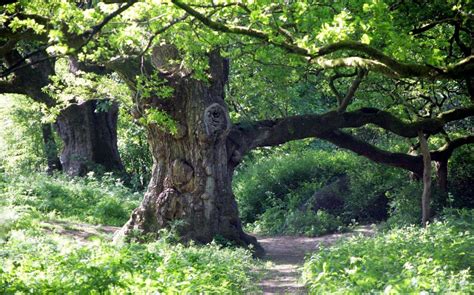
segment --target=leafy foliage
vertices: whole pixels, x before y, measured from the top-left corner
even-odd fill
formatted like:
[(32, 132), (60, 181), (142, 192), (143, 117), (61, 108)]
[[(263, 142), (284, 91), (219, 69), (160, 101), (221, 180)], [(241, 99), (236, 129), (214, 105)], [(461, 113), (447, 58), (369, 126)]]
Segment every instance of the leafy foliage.
[[(234, 190), (239, 206), (243, 223), (247, 223), (250, 230), (271, 234), (282, 233), (318, 235), (335, 231), (355, 222), (369, 222), (383, 220), (387, 216), (389, 197), (391, 200), (393, 208), (397, 207), (394, 202), (401, 202), (397, 196), (405, 196), (404, 190), (409, 181), (407, 176), (402, 172), (371, 163), (366, 160), (349, 153), (341, 151), (333, 152), (308, 149), (302, 151), (299, 147), (294, 151), (285, 154), (281, 152), (262, 157), (256, 162), (237, 171), (234, 182)], [(330, 184), (340, 179), (342, 174), (349, 179), (348, 188), (342, 191), (336, 188), (331, 193), (324, 202), (329, 203), (330, 207), (312, 211), (315, 202), (314, 195), (323, 188), (330, 188)], [(336, 207), (332, 207), (337, 202), (341, 203)], [(408, 194), (415, 198), (419, 195)], [(418, 219), (418, 214), (413, 216)]]
[(474, 208), (474, 192), (472, 188), (472, 181), (474, 174), (474, 147), (471, 145), (458, 150), (454, 154), (450, 161), (449, 177), (448, 181), (449, 191), (451, 194), (451, 204), (447, 204), (457, 208), (464, 207)]
[(146, 136), (146, 131), (144, 127), (135, 123), (130, 114), (120, 111), (117, 131), (118, 133), (118, 148), (122, 162), (129, 176), (125, 181), (125, 185), (129, 186), (135, 191), (140, 191), (144, 189), (148, 183), (151, 177), (151, 172), (153, 161), (150, 153)]
[(43, 145), (41, 134), (41, 107), (37, 104), (33, 104), (22, 96), (10, 96), (0, 95), (0, 171), (7, 171), (12, 173), (23, 171), (37, 171), (43, 167), (45, 163)]
[[(188, 246), (172, 244), (168, 241), (171, 236), (165, 232), (161, 232), (162, 239), (149, 244), (139, 244), (113, 245), (109, 242), (99, 239), (84, 244), (55, 234), (44, 234), (39, 226), (39, 215), (26, 212), (15, 212), (13, 208), (7, 210), (1, 212), (1, 218), (11, 220), (0, 225), (0, 233), (5, 233), (0, 241), (0, 262), (2, 266), (0, 270), (0, 292), (7, 294), (21, 292), (26, 294), (49, 293), (149, 293), (153, 292), (166, 293), (234, 293), (238, 290), (242, 293), (253, 291), (255, 275), (251, 270), (256, 267), (249, 250), (224, 248), (215, 244), (204, 246)], [(14, 216), (4, 216), (8, 212)]]
[(425, 229), (414, 226), (391, 230), (385, 233), (381, 233), (372, 238), (360, 237), (344, 241), (333, 247), (324, 249), (307, 260), (304, 267), (304, 279), (309, 288), (311, 294), (332, 293), (342, 294), (383, 292), (388, 294), (425, 292), (432, 293), (472, 293), (474, 289), (473, 271), (474, 259), (472, 255), (474, 210), (461, 210), (459, 211), (450, 211), (443, 219), (436, 221)]
[(107, 174), (100, 178), (95, 178), (91, 172), (88, 177), (83, 179), (79, 178), (71, 179), (62, 175), (52, 177), (42, 174), (7, 176), (2, 180), (4, 187), (0, 192), (3, 204), (11, 206), (26, 206), (34, 208), (40, 212), (46, 213), (53, 212), (59, 217), (96, 224), (123, 225), (128, 218), (131, 211), (138, 205), (138, 201), (141, 195), (132, 193), (121, 181)]

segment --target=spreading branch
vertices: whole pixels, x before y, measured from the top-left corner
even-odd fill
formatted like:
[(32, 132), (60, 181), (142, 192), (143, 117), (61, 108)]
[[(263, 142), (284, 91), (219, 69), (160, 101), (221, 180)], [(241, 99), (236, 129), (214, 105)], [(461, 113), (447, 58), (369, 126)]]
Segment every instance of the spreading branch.
[(337, 146), (354, 152), (359, 155), (367, 158), (377, 163), (383, 164), (407, 170), (419, 175), (423, 174), (423, 163), (421, 157), (401, 153), (397, 153), (386, 151), (359, 139), (347, 133), (337, 130), (329, 132), (320, 135), (319, 138), (332, 143)]
[[(392, 77), (422, 77), (434, 79), (458, 79), (474, 75), (474, 56), (470, 56), (456, 64), (451, 65), (444, 68), (437, 68), (428, 65), (414, 64), (400, 62), (367, 44), (355, 41), (342, 41), (318, 48), (314, 51), (310, 51), (291, 42), (285, 41), (277, 41), (268, 34), (260, 30), (246, 27), (230, 25), (215, 21), (201, 13), (189, 5), (180, 0), (172, 0), (171, 2), (175, 5), (200, 21), (208, 27), (216, 31), (252, 37), (284, 49), (291, 53), (297, 54), (308, 58), (323, 68), (352, 67), (362, 68), (383, 74)], [(345, 58), (331, 59), (326, 59), (322, 57), (340, 51), (352, 51), (370, 58), (364, 58), (357, 56)]]
[(432, 152), (431, 155), (432, 160), (440, 162), (447, 161), (455, 150), (456, 149), (464, 145), (469, 144), (474, 144), (474, 135), (470, 135), (468, 136), (462, 137), (452, 140), (451, 140), (445, 145), (436, 151)]
[(73, 46), (71, 46), (75, 49), (76, 53), (78, 51), (90, 42), (95, 35), (101, 31), (104, 26), (108, 24), (111, 20), (125, 11), (132, 6), (138, 1), (136, 0), (128, 0), (125, 5), (120, 6), (120, 7), (108, 15), (104, 17), (104, 18), (101, 22), (94, 26), (88, 31), (78, 38), (73, 38), (70, 40), (74, 39), (76, 40), (78, 39), (85, 38), (85, 42), (80, 42), (79, 45)]
[[(79, 35), (67, 34), (66, 37), (66, 41), (69, 47), (75, 52), (77, 52), (89, 43), (95, 35), (99, 33), (105, 25), (106, 25), (114, 18), (122, 13), (138, 1), (136, 0), (127, 0), (125, 5), (123, 5), (105, 17), (101, 22), (94, 26), (89, 30)], [(0, 35), (9, 38), (6, 44), (0, 47), (0, 56), (3, 56), (11, 51), (19, 40), (34, 40), (46, 42), (48, 38), (47, 33), (38, 34), (30, 29), (19, 33), (13, 32), (8, 28), (2, 28), (0, 31)], [(29, 62), (24, 62), (29, 58), (43, 51), (51, 46), (55, 45), (59, 42), (55, 41), (44, 44), (38, 49), (29, 54), (26, 55), (16, 63), (10, 66), (0, 74), (0, 78), (6, 77), (11, 74), (26, 67), (32, 66), (39, 63), (64, 56), (65, 55), (50, 55), (41, 59), (37, 59)], [(49, 23), (49, 20), (40, 16), (23, 14), (22, 17), (35, 19), (36, 22), (44, 24), (46, 27)]]
[(3, 94), (9, 93), (14, 94), (26, 94), (23, 87), (21, 87), (21, 84), (17, 82), (19, 81), (16, 79), (15, 79), (11, 81), (0, 81), (0, 93)]
[(474, 115), (474, 106), (466, 108), (461, 108), (442, 113), (434, 118), (428, 118), (413, 122), (406, 122), (396, 117), (388, 112), (372, 108), (365, 108), (354, 111), (341, 113), (336, 111), (332, 111), (322, 114), (316, 114), (295, 116), (273, 120), (268, 120), (260, 121), (249, 124), (238, 124), (234, 126), (231, 134), (231, 138), (240, 148), (242, 154), (257, 147), (278, 145), (293, 140), (317, 137), (332, 131), (344, 128), (357, 128), (369, 124), (373, 124), (400, 136), (408, 138), (413, 138), (417, 137), (420, 130), (428, 134), (435, 134), (441, 132), (446, 123), (466, 118)]
[(338, 79), (343, 78), (353, 77), (357, 75), (357, 71), (353, 72), (355, 73), (344, 74), (346, 73), (337, 73), (329, 78), (329, 79), (328, 83), (331, 90), (336, 97), (337, 101), (338, 101), (338, 105), (341, 105), (342, 101), (344, 98), (344, 97), (339, 91), (335, 85), (335, 81)]

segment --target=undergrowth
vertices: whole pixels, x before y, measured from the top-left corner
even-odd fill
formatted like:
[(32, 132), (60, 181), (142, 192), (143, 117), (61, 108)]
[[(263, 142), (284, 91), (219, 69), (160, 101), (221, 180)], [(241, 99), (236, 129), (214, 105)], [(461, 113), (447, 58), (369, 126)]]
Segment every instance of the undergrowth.
[[(403, 187), (408, 181), (408, 177), (401, 171), (372, 163), (349, 152), (338, 151), (305, 150), (297, 153), (281, 154), (274, 154), (264, 157), (250, 165), (245, 165), (236, 172), (233, 185), (234, 190), (243, 222), (250, 231), (263, 234), (301, 234), (309, 236), (316, 236), (343, 230), (348, 226), (357, 223), (377, 222), (386, 218), (389, 210), (388, 199), (389, 194), (397, 196), (397, 188)], [(347, 184), (341, 185), (342, 181)], [(320, 192), (319, 196), (314, 194)]]
[(304, 266), (304, 280), (309, 289), (311, 294), (326, 294), (330, 293), (345, 294), (380, 293), (388, 294), (439, 293), (455, 293), (472, 294), (474, 290), (474, 254), (473, 250), (474, 238), (472, 234), (474, 229), (474, 210), (449, 210), (443, 217), (429, 225), (426, 229), (414, 226), (392, 229), (386, 232), (380, 233), (371, 238), (359, 237), (343, 241), (332, 247), (324, 249), (312, 255), (306, 262)]
[(129, 189), (118, 179), (109, 174), (96, 178), (91, 172), (86, 178), (72, 178), (59, 174), (53, 177), (40, 173), (35, 173), (28, 175), (4, 175), (0, 182), (0, 204), (7, 206), (25, 206), (33, 208), (42, 213), (49, 213), (53, 212), (56, 217), (73, 221), (120, 226), (126, 222), (132, 210), (137, 206), (142, 193), (134, 193)]
[(0, 294), (170, 294), (222, 294), (249, 293), (255, 292), (256, 270), (259, 266), (253, 259), (250, 251), (237, 248), (225, 248), (215, 243), (200, 246), (192, 244), (184, 245), (176, 243), (177, 238), (171, 232), (161, 231), (159, 239), (149, 243), (141, 243), (114, 244), (100, 235), (84, 240), (65, 235), (44, 226), (59, 218), (69, 221), (103, 223), (121, 225), (137, 202), (135, 196), (113, 179), (99, 181), (90, 176), (86, 179), (70, 179), (60, 175), (52, 178), (42, 175), (36, 175), (6, 179), (4, 174), (0, 186), (2, 197), (0, 204)]

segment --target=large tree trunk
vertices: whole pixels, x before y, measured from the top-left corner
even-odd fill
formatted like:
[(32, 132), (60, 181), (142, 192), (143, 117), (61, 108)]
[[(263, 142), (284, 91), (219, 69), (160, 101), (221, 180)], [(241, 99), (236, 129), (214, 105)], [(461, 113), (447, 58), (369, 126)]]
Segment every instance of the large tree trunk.
[[(177, 221), (181, 221), (177, 229), (183, 241), (194, 240), (205, 244), (220, 236), (242, 246), (253, 245), (256, 255), (263, 255), (263, 250), (254, 237), (247, 235), (243, 231), (231, 185), (234, 166), (229, 164), (229, 157), (226, 146), (226, 139), (231, 126), (226, 105), (224, 101), (224, 85), (226, 81), (226, 63), (216, 52), (210, 55), (210, 83), (199, 81), (182, 71), (168, 72), (166, 78), (174, 89), (174, 94), (161, 108), (175, 120), (178, 128), (174, 136), (164, 127), (152, 123), (148, 125), (148, 138), (154, 161), (152, 178), (142, 204), (132, 213), (131, 217), (117, 237), (127, 236), (135, 230), (145, 233), (157, 233), (161, 229), (168, 227)], [(177, 54), (172, 47), (167, 46), (154, 49), (154, 65), (163, 74), (167, 56)]]
[(61, 112), (57, 119), (56, 126), (59, 134), (64, 143), (64, 147), (60, 157), (63, 170), (68, 174), (72, 176), (80, 176), (93, 169), (95, 165), (101, 165), (106, 171), (123, 171), (123, 166), (119, 154), (117, 144), (117, 128), (118, 108), (117, 104), (113, 104), (108, 111), (97, 111), (97, 100), (92, 100), (77, 104), (72, 104)]
[[(106, 171), (123, 171), (123, 166), (119, 156), (117, 145), (117, 128), (118, 106), (114, 103), (108, 112), (96, 112), (97, 101), (93, 100), (84, 103), (74, 104), (61, 112), (57, 119), (56, 125), (60, 136), (64, 144), (64, 148), (61, 154), (59, 164), (57, 158), (57, 149), (50, 126), (43, 125), (43, 134), (44, 148), (48, 164), (48, 172), (62, 167), (67, 174), (74, 176), (82, 175), (99, 163)], [(5, 56), (8, 65), (12, 66), (18, 63), (22, 65), (15, 73), (15, 87), (10, 92), (19, 93), (27, 95), (36, 101), (44, 104), (49, 108), (56, 106), (56, 101), (41, 89), (50, 83), (49, 77), (55, 74), (53, 58), (49, 60), (46, 52), (40, 52), (29, 58), (32, 62), (43, 61), (26, 66), (19, 51), (13, 50)], [(77, 62), (69, 68), (73, 72), (77, 72), (80, 66)]]
[(46, 173), (51, 174), (56, 170), (61, 170), (62, 168), (58, 154), (58, 148), (56, 142), (54, 138), (52, 127), (50, 123), (42, 124), (42, 134), (44, 147), (44, 151), (47, 161), (47, 168)]

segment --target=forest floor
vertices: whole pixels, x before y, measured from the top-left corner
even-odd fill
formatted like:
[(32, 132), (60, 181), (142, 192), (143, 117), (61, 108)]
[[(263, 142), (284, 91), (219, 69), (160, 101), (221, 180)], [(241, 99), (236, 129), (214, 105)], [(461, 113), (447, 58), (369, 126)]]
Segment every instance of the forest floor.
[(306, 294), (307, 291), (301, 281), (301, 269), (303, 265), (305, 256), (315, 252), (322, 246), (328, 246), (333, 244), (340, 239), (360, 234), (367, 235), (373, 235), (374, 229), (371, 225), (359, 226), (350, 232), (333, 234), (317, 237), (287, 236), (271, 236), (267, 237), (261, 236), (257, 238), (260, 244), (262, 245), (266, 252), (265, 260), (269, 263), (264, 271), (266, 272), (260, 284), (264, 294)]
[[(307, 292), (301, 281), (301, 269), (304, 263), (305, 257), (316, 251), (322, 246), (328, 246), (343, 238), (347, 238), (358, 234), (371, 235), (374, 233), (374, 227), (369, 225), (364, 226), (360, 226), (349, 232), (332, 234), (318, 237), (288, 236), (257, 236), (258, 241), (262, 245), (266, 252), (264, 260), (266, 263), (265, 268), (262, 269), (263, 277), (259, 284), (264, 294), (306, 294)], [(107, 239), (111, 239), (114, 233), (121, 228), (112, 226), (96, 226), (88, 224), (57, 221), (49, 221), (41, 225), (48, 231), (67, 236), (75, 240), (79, 243), (86, 243), (95, 237), (101, 237)]]

